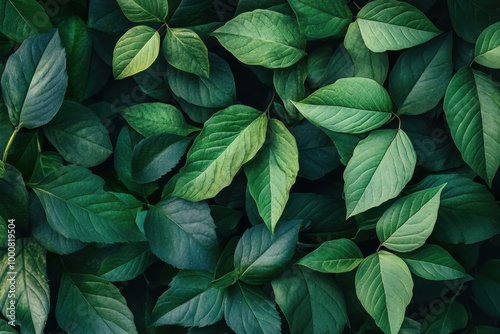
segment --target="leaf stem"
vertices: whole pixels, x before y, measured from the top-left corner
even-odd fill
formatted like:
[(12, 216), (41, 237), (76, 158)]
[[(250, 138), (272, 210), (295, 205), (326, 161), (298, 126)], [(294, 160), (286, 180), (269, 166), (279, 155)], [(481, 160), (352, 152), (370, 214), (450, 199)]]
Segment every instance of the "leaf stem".
[(12, 145), (14, 141), (16, 136), (20, 129), (19, 127), (16, 127), (10, 137), (3, 154), (2, 161), (5, 162), (6, 162), (8, 156), (9, 150)]
[(268, 120), (270, 117), (270, 109), (272, 105), (272, 103), (273, 103), (276, 96), (276, 91), (273, 91), (273, 94), (271, 99), (265, 110), (265, 112), (267, 116)]

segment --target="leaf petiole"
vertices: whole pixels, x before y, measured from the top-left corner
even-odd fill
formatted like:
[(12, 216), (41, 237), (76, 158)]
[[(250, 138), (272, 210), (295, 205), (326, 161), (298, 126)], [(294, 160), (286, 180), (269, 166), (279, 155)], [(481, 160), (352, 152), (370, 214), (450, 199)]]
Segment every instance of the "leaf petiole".
[(15, 128), (7, 143), (6, 147), (3, 154), (2, 161), (5, 162), (6, 162), (8, 155), (9, 150), (12, 145), (14, 141), (16, 136), (20, 129), (20, 126), (19, 126)]

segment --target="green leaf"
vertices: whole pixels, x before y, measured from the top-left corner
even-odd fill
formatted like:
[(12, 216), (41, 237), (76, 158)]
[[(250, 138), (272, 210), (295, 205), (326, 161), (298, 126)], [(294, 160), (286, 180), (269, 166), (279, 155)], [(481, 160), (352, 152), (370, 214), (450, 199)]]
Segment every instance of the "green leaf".
[(184, 154), (192, 138), (187, 138), (180, 136), (168, 134), (154, 135), (143, 140), (136, 145), (133, 151), (132, 164), (132, 178), (139, 183), (145, 183), (155, 181), (168, 172), (177, 165)]
[(467, 42), (471, 43), (475, 43), (482, 31), (490, 25), (500, 20), (500, 13), (498, 10), (498, 2), (495, 0), (448, 0), (448, 10), (455, 33)]
[(285, 222), (281, 222), (276, 228), (273, 235), (271, 234), (265, 224), (260, 224), (251, 228), (244, 232), (236, 248), (234, 256), (234, 265), (240, 274), (240, 280), (246, 283), (254, 285), (259, 285), (269, 281), (281, 273), (286, 268), (293, 256), (298, 238), (298, 233), (300, 226), (300, 222), (296, 221), (289, 221)]
[(181, 170), (174, 191), (172, 195), (194, 201), (198, 201), (213, 197), (222, 189), (230, 184), (234, 176), (241, 166), (253, 158), (264, 143), (267, 119), (265, 114), (253, 108), (241, 105), (233, 105), (214, 114), (205, 124), (203, 129), (194, 142), (188, 153), (186, 164)]
[(389, 50), (399, 50), (412, 47), (425, 42), (442, 33), (423, 13), (413, 6), (407, 3), (394, 0), (375, 0), (364, 6), (358, 13), (357, 18), (362, 37), (368, 49), (374, 52), (383, 52)]
[(422, 246), (430, 235), (434, 227), (437, 217), (440, 201), (440, 196), (445, 184), (436, 187), (416, 192), (407, 196), (400, 198), (387, 209), (377, 223), (376, 228), (377, 235), (383, 246), (391, 250), (399, 252), (410, 252)]
[(145, 223), (145, 230), (147, 238), (151, 245), (152, 252), (164, 261), (180, 269), (205, 270), (214, 270), (220, 252), (215, 231), (215, 226), (208, 206), (205, 202), (194, 203), (176, 198), (164, 198), (157, 204), (149, 208)]
[(99, 165), (107, 159), (112, 153), (113, 148), (109, 136), (108, 131), (91, 109), (72, 101), (67, 100), (63, 102), (62, 106), (57, 114), (43, 129), (45, 136), (49, 141), (58, 151), (65, 160), (86, 167), (91, 167)]
[(0, 319), (0, 333), (3, 334), (18, 334), (18, 333), (6, 320), (2, 319)]
[(420, 334), (421, 332), (421, 326), (420, 322), (417, 321), (407, 317), (406, 316), (399, 332), (399, 334)]
[(234, 103), (236, 98), (236, 92), (234, 79), (230, 68), (226, 61), (213, 53), (209, 53), (209, 58), (210, 68), (209, 79), (178, 70), (171, 66), (167, 67), (167, 76), (168, 82), (173, 93), (189, 103), (200, 107), (211, 108), (221, 108), (226, 107)]
[(169, 28), (163, 43), (163, 47), (164, 55), (168, 63), (179, 70), (183, 71), (207, 78), (208, 80), (210, 67), (208, 56), (208, 49), (198, 35), (193, 30), (184, 28)]
[(181, 136), (185, 136), (199, 129), (188, 124), (180, 111), (172, 105), (158, 102), (149, 102), (147, 103), (141, 103), (125, 108), (121, 113), (129, 125), (145, 137), (162, 134), (173, 134)]
[(154, 326), (173, 324), (189, 327), (195, 326), (202, 327), (214, 324), (222, 318), (223, 312), (223, 304), (225, 292), (223, 289), (217, 289), (213, 287), (211, 283), (212, 278), (211, 273), (190, 271), (180, 271), (174, 278), (170, 284), (170, 288), (158, 298), (152, 314), (152, 321)]
[(418, 276), (428, 280), (449, 280), (465, 278), (470, 278), (463, 267), (444, 249), (439, 246), (430, 244), (426, 244), (412, 252), (398, 255), (405, 261), (411, 272)]
[(398, 114), (418, 115), (426, 112), (434, 108), (443, 97), (451, 77), (453, 71), (452, 54), (452, 34), (447, 34), (438, 37), (424, 44), (406, 51), (399, 57), (391, 72), (389, 79), (389, 92), (395, 103), (398, 108)]
[(133, 22), (165, 22), (169, 10), (168, 1), (156, 0), (117, 0), (117, 1), (126, 17)]
[(377, 326), (381, 328), (385, 333), (397, 334), (404, 320), (405, 310), (412, 297), (413, 282), (410, 271), (404, 261), (397, 257), (397, 256), (385, 251), (381, 251), (367, 257), (358, 268), (355, 279), (356, 293), (363, 306), (376, 322)]
[(46, 213), (48, 222), (55, 231), (70, 239), (75, 239), (87, 242), (95, 242), (110, 243), (132, 241), (142, 241), (144, 238), (135, 223), (135, 219), (140, 202), (135, 200), (131, 203), (125, 202), (111, 193), (103, 190), (104, 180), (84, 168), (72, 164), (61, 168), (50, 174), (40, 182), (31, 186), (40, 200)]
[(446, 92), (444, 102), (444, 108), (453, 139), (461, 153), (464, 160), (473, 170), (491, 186), (494, 177), (500, 165), (500, 156), (496, 153), (500, 151), (500, 132), (496, 130), (500, 129), (500, 119), (497, 114), (500, 106), (500, 87), (489, 76), (482, 72), (467, 67), (460, 70), (453, 77)]
[[(50, 306), (50, 299), (48, 279), (46, 271), (46, 250), (37, 243), (34, 239), (26, 238), (21, 238), (16, 234), (14, 241), (15, 245), (15, 257), (14, 261), (10, 260), (7, 248), (0, 250), (0, 260), (2, 264), (2, 271), (0, 271), (0, 278), (2, 282), (0, 286), (0, 302), (2, 306), (2, 312), (6, 319), (13, 320), (16, 325), (20, 325), (23, 333), (42, 333), (49, 314)], [(13, 313), (7, 308), (14, 306), (14, 319), (8, 316)], [(10, 265), (11, 261), (15, 263)]]
[(335, 49), (327, 45), (320, 46), (312, 51), (307, 58), (307, 81), (313, 89), (331, 84), (340, 79), (353, 77), (354, 73), (354, 65), (350, 56), (347, 52), (343, 44), (341, 44)]
[(0, 32), (19, 43), (29, 37), (39, 33), (45, 32), (51, 29), (52, 27), (49, 17), (42, 6), (36, 0), (2, 0), (0, 3), (0, 11), (2, 14), (0, 17)]
[(348, 321), (346, 307), (343, 294), (335, 281), (324, 275), (310, 271), (306, 269), (293, 267), (291, 271), (287, 271), (279, 278), (272, 281), (272, 286), (276, 302), (284, 313), (290, 327), (291, 333), (341, 333)]
[(442, 175), (430, 175), (410, 190), (415, 191), (431, 188), (444, 183), (448, 184), (442, 192), (437, 222), (434, 230), (433, 237), (444, 243), (451, 243), (456, 244), (461, 243), (470, 244), (489, 239), (495, 235), (500, 233), (500, 209), (494, 197), (484, 185), (476, 183), (464, 176), (453, 174), (446, 174)]
[(148, 26), (140, 25), (132, 28), (125, 33), (118, 41), (113, 51), (113, 59), (112, 64), (114, 77), (118, 80), (131, 76), (146, 69), (153, 64), (159, 54), (160, 46), (160, 35), (156, 30)]
[(224, 318), (231, 329), (238, 334), (248, 333), (257, 334), (272, 334), (281, 332), (281, 321), (275, 303), (266, 296), (260, 288), (256, 287), (248, 286), (243, 283), (238, 283), (228, 288), (224, 303)]
[(346, 3), (342, 0), (329, 1), (325, 0), (316, 1), (312, 0), (290, 0), (289, 3), (297, 17), (300, 30), (308, 39), (318, 39), (337, 35), (341, 33), (350, 22), (352, 18), (352, 14)]
[(306, 95), (305, 81), (307, 76), (306, 66), (304, 61), (301, 61), (287, 68), (273, 70), (273, 82), (276, 92), (283, 102), (288, 114), (294, 119), (300, 120), (302, 117), (293, 105), (290, 100), (302, 100)]
[(0, 103), (0, 152), (4, 152), (4, 151), (9, 140), (14, 130), (14, 127), (13, 127), (11, 122), (10, 122), (8, 110), (4, 103)]
[(253, 11), (241, 14), (229, 21), (223, 26), (213, 32), (218, 41), (238, 59), (243, 63), (250, 65), (258, 65), (269, 68), (281, 68), (288, 67), (292, 65), (305, 55), (305, 50), (306, 41), (300, 32), (296, 20), (288, 16), (269, 10), (261, 9), (257, 9)]
[(7, 61), (1, 80), (2, 95), (8, 108), (10, 120), (15, 127), (36, 128), (48, 123), (54, 116), (62, 104), (68, 82), (65, 53), (58, 31), (51, 32), (34, 36), (26, 40), (19, 48)]
[(345, 78), (338, 80), (333, 84), (321, 88), (302, 101), (293, 103), (306, 119), (317, 126), (331, 131), (356, 134), (370, 131), (383, 125), (391, 118), (392, 104), (390, 97), (383, 87), (373, 80), (365, 78)]
[(90, 33), (84, 21), (79, 16), (73, 16), (59, 24), (58, 28), (61, 39), (66, 52), (66, 56), (68, 77), (68, 88), (66, 93), (66, 97), (81, 101), (85, 98), (85, 90), (87, 86), (87, 81), (89, 74), (92, 50), (92, 42)]
[(354, 64), (354, 77), (363, 77), (375, 80), (377, 82), (382, 85), (385, 81), (389, 70), (389, 62), (387, 52), (373, 52), (364, 44), (358, 22), (356, 21), (350, 24), (346, 34), (344, 42), (345, 48), (351, 57)]
[(500, 259), (491, 259), (482, 264), (479, 268), (472, 285), (474, 299), (479, 306), (488, 316), (496, 319), (500, 319), (500, 302), (497, 297), (500, 293)]
[(347, 210), (347, 218), (375, 207), (397, 196), (412, 177), (416, 162), (416, 154), (410, 140), (402, 130), (387, 130), (375, 130), (366, 138), (360, 141), (354, 150), (352, 157), (349, 161), (344, 172), (344, 188)]
[(288, 200), (290, 189), (295, 182), (299, 170), (298, 151), (296, 143), (294, 138), (282, 122), (272, 118), (269, 122), (268, 134), (266, 142), (262, 148), (257, 154), (249, 163), (245, 165), (245, 173), (247, 177), (249, 191), (256, 203), (260, 214), (270, 231), (273, 233)]
[(363, 260), (363, 255), (357, 245), (349, 239), (339, 239), (337, 240), (333, 240), (322, 243), (318, 248), (301, 259), (296, 263), (298, 264), (323, 273), (339, 273), (348, 272), (356, 268)]
[(58, 325), (65, 331), (77, 334), (82, 333), (103, 333), (116, 334), (123, 333), (132, 334), (137, 333), (132, 314), (118, 288), (111, 283), (102, 278), (86, 274), (69, 274), (65, 273), (62, 277), (56, 307), (56, 317)]
[[(468, 315), (466, 309), (462, 305), (457, 302), (451, 302), (436, 306), (436, 310), (432, 309), (429, 314), (424, 320), (421, 330), (421, 334), (450, 333), (466, 328), (468, 321)], [(439, 313), (437, 309), (439, 306)]]
[(475, 50), (475, 56), (474, 61), (484, 66), (497, 69), (500, 69), (500, 21), (491, 25), (482, 32), (479, 36), (476, 43)]
[(28, 228), (28, 220), (29, 216), (28, 207), (28, 194), (22, 174), (17, 169), (8, 163), (2, 164), (4, 169), (3, 173), (3, 177), (0, 178), (0, 216), (4, 218), (4, 220), (15, 219), (18, 230)]

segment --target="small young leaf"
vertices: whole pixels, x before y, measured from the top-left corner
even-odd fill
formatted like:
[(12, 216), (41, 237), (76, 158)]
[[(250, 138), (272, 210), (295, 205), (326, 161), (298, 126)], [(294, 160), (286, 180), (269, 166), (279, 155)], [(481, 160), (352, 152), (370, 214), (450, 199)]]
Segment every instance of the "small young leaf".
[(171, 28), (166, 30), (168, 31), (163, 43), (163, 47), (164, 55), (168, 63), (179, 70), (183, 71), (207, 78), (208, 80), (210, 67), (208, 56), (208, 49), (198, 35), (190, 29), (182, 28)]
[(118, 41), (113, 51), (113, 59), (112, 64), (114, 77), (118, 80), (131, 76), (146, 69), (153, 64), (159, 54), (160, 46), (160, 35), (156, 30), (148, 26), (140, 25), (141, 26), (136, 26), (127, 31)]
[(500, 21), (491, 25), (487, 28), (479, 36), (475, 48), (475, 56), (474, 61), (484, 66), (497, 69), (500, 69)]
[(404, 320), (405, 310), (412, 297), (413, 283), (410, 271), (404, 261), (395, 255), (385, 251), (381, 251), (367, 257), (358, 268), (355, 279), (356, 294), (366, 310), (372, 317), (380, 328), (386, 333), (397, 334)]
[(168, 1), (158, 0), (117, 0), (117, 1), (126, 17), (133, 22), (164, 22), (168, 14), (169, 7), (168, 6)]
[(410, 252), (422, 246), (430, 235), (434, 227), (437, 217), (440, 201), (440, 196), (445, 184), (439, 186), (417, 192), (399, 199), (390, 206), (384, 213), (377, 223), (376, 228), (377, 235), (383, 246), (391, 250), (401, 252)]
[(357, 245), (352, 241), (348, 239), (340, 239), (328, 241), (323, 243), (315, 250), (298, 261), (297, 264), (304, 266), (319, 272), (328, 273), (339, 273), (348, 272), (356, 268), (363, 260), (363, 255)]
[(407, 3), (394, 0), (375, 0), (364, 6), (358, 13), (357, 18), (362, 37), (367, 47), (374, 52), (383, 52), (389, 50), (399, 50), (412, 47), (425, 42), (442, 33), (423, 13), (413, 6)]
[(257, 9), (253, 11), (241, 14), (229, 21), (223, 26), (213, 32), (214, 35), (224, 47), (230, 51), (237, 59), (246, 64), (251, 65), (258, 65), (269, 68), (281, 68), (288, 67), (292, 65), (305, 55), (305, 47), (306, 41), (300, 32), (296, 20), (288, 16), (269, 10)]

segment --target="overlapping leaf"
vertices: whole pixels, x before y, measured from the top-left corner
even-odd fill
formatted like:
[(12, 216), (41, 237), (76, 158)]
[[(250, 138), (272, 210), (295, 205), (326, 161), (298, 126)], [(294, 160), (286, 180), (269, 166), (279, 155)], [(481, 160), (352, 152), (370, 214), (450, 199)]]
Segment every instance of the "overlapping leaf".
[(481, 65), (496, 69), (500, 68), (500, 22), (498, 22), (493, 24), (484, 30), (478, 38), (475, 48), (475, 56), (474, 60)]
[(4, 0), (0, 2), (0, 12), (3, 13), (0, 17), (0, 32), (19, 43), (25, 39), (38, 33), (45, 32), (51, 29), (52, 27), (50, 20), (43, 7), (36, 1)]
[(163, 43), (163, 50), (165, 57), (170, 65), (182, 71), (188, 72), (200, 76), (204, 76), (205, 78), (209, 78), (209, 73), (210, 65), (208, 57), (208, 49), (198, 35), (193, 30), (182, 28), (172, 28), (167, 30), (167, 34)]
[(136, 22), (164, 22), (167, 16), (169, 7), (167, 1), (157, 0), (117, 0), (117, 1), (126, 17), (131, 21)]

